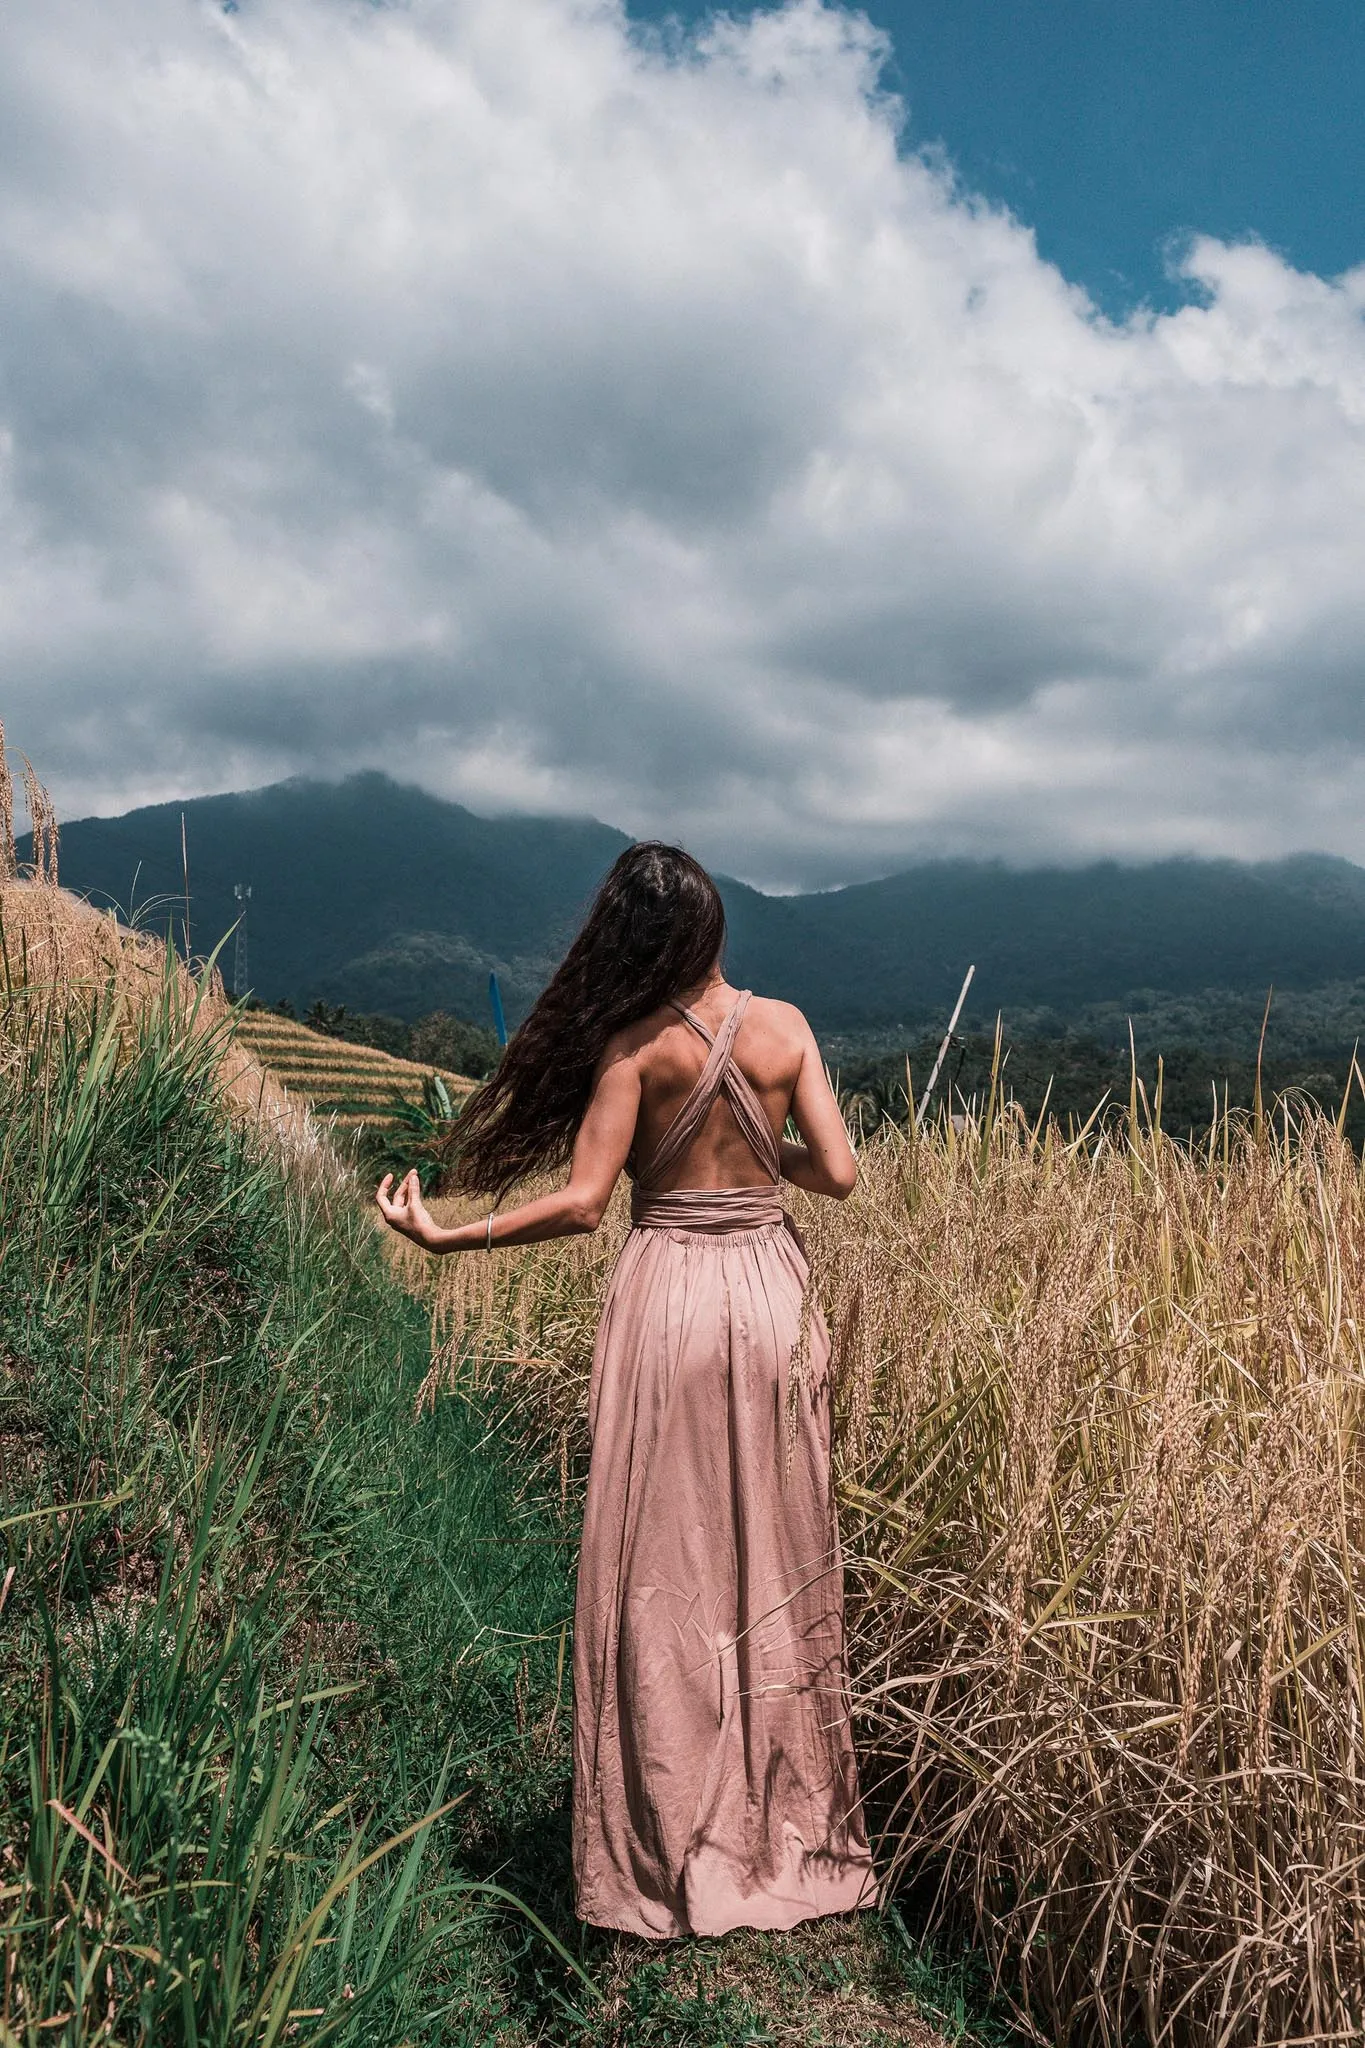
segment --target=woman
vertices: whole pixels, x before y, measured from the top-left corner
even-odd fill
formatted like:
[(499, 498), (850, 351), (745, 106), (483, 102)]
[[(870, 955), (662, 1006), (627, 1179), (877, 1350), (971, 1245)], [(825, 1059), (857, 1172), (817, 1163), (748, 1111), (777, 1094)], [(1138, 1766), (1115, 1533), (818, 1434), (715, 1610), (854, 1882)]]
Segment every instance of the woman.
[[(603, 1304), (589, 1391), (591, 1454), (575, 1611), (573, 1851), (577, 1912), (585, 1920), (652, 1938), (789, 1926), (811, 1916), (875, 1903), (876, 1887), (860, 1812), (843, 1668), (841, 1567), (830, 1480), (829, 1340), (819, 1308), (806, 1301), (807, 1260), (779, 1200), (779, 1179), (839, 1200), (853, 1189), (857, 1166), (811, 1030), (797, 1009), (730, 988), (721, 970), (726, 921), (715, 883), (684, 851), (646, 842), (620, 855), (559, 970), (461, 1120), (456, 1183), (501, 1198), (529, 1173), (572, 1162), (565, 1187), (480, 1221), (443, 1230), (424, 1207), (415, 1175), (376, 1191), (386, 1221), (432, 1252), (482, 1251), (596, 1230), (623, 1167), (632, 1175), (632, 1227)], [(801, 1142), (781, 1136), (791, 1118)]]

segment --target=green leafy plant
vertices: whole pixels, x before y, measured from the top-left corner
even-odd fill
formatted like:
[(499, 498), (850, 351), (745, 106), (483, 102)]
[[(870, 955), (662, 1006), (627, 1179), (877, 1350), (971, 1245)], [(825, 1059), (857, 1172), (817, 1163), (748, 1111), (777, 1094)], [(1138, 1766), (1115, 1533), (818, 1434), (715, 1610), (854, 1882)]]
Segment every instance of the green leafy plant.
[(373, 1129), (362, 1146), (367, 1163), (380, 1173), (393, 1172), (397, 1177), (415, 1169), (424, 1193), (431, 1193), (439, 1184), (448, 1162), (452, 1141), (456, 1138), (460, 1105), (453, 1101), (445, 1080), (434, 1072), (424, 1078), (420, 1101), (415, 1102), (393, 1090), (387, 1126)]

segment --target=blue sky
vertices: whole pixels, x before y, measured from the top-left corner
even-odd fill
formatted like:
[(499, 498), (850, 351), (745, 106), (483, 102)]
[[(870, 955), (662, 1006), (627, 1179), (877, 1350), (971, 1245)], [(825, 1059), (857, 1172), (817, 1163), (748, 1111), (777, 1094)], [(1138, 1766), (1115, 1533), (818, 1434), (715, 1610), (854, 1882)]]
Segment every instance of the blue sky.
[[(1333, 276), (1365, 258), (1365, 7), (1360, 0), (870, 0), (864, 12), (893, 39), (886, 79), (907, 101), (909, 147), (941, 141), (969, 186), (1008, 206), (1037, 232), (1040, 252), (1114, 315), (1141, 301), (1168, 307), (1188, 294), (1167, 276), (1162, 254), (1169, 237), (1195, 229), (1227, 241), (1257, 235), (1301, 268)], [(710, 9), (629, 0), (634, 18), (657, 21), (672, 15), (694, 26)]]

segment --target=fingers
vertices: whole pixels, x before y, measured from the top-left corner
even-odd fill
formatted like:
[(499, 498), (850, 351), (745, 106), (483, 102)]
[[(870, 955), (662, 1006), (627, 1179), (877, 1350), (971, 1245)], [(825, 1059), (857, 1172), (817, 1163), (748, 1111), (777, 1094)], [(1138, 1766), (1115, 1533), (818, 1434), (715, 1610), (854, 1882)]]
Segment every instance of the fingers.
[(400, 1230), (405, 1226), (410, 1211), (411, 1195), (407, 1176), (395, 1189), (393, 1185), (394, 1177), (392, 1173), (386, 1173), (375, 1191), (375, 1200), (382, 1214), (389, 1223)]
[(426, 1218), (418, 1170), (413, 1167), (395, 1185), (393, 1172), (385, 1174), (375, 1190), (375, 1201), (386, 1221), (402, 1234), (412, 1235), (412, 1227), (417, 1220)]

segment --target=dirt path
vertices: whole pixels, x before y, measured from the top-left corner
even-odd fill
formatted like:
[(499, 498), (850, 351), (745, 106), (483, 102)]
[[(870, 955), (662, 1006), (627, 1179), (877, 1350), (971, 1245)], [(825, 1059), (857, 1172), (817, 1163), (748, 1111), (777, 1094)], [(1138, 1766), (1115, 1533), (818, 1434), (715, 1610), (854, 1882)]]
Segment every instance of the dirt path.
[(622, 1936), (594, 1961), (594, 1974), (609, 1998), (594, 2039), (631, 2044), (688, 2042), (718, 2048), (764, 2043), (776, 2048), (945, 2048), (974, 2038), (945, 2014), (943, 2031), (923, 2014), (940, 2000), (955, 2003), (950, 1985), (932, 1983), (932, 1970), (909, 1957), (892, 1925), (872, 1913), (808, 1923), (786, 1933), (739, 1932), (716, 1941), (656, 1945)]

